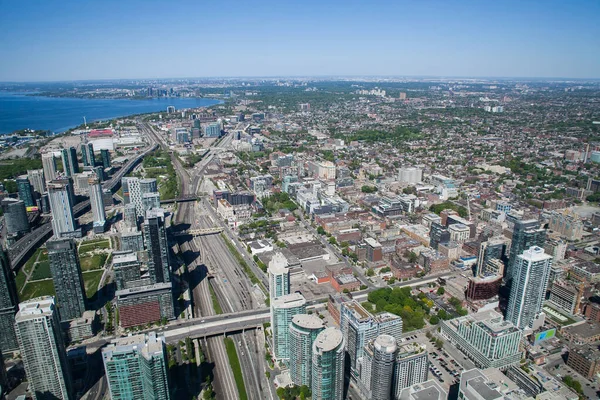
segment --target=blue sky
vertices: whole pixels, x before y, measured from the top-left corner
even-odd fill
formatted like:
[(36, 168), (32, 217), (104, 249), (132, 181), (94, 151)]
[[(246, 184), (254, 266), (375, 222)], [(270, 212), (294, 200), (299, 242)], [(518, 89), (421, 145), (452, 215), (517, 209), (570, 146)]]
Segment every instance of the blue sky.
[(0, 0), (0, 81), (31, 81), (97, 79), (235, 76), (391, 75), (410, 76), (471, 76), (600, 78), (600, 0), (545, 1), (477, 0), (347, 1), (221, 1), (159, 1), (149, 0), (91, 1), (71, 0), (51, 1), (33, 0), (22, 1)]

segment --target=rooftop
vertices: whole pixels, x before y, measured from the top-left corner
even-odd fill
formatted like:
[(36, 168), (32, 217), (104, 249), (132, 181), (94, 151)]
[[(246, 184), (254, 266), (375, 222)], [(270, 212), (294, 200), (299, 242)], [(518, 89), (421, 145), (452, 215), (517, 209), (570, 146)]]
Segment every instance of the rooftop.
[(277, 297), (271, 300), (272, 307), (283, 308), (289, 308), (301, 306), (305, 304), (306, 300), (302, 294), (294, 292), (283, 296)]
[(326, 352), (334, 350), (340, 346), (343, 342), (343, 337), (342, 332), (338, 328), (332, 327), (328, 327), (319, 334), (316, 339), (314, 343), (314, 348), (318, 349), (320, 353), (321, 352)]
[(306, 329), (311, 329), (311, 330), (323, 328), (325, 327), (324, 321), (320, 319), (320, 318), (313, 314), (296, 314), (292, 319), (292, 323), (297, 326)]

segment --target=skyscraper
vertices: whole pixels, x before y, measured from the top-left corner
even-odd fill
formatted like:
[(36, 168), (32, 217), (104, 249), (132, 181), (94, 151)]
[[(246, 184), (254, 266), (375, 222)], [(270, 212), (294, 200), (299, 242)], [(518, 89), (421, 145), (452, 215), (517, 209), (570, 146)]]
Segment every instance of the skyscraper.
[(104, 205), (103, 196), (102, 186), (96, 177), (92, 177), (88, 179), (90, 197), (90, 201), (93, 217), (93, 227), (94, 233), (103, 233), (105, 229), (106, 223), (106, 217)]
[(145, 212), (153, 208), (160, 208), (160, 197), (159, 193), (144, 193), (142, 196), (142, 201), (144, 212)]
[(269, 263), (268, 269), (269, 287), (269, 294), (271, 299), (285, 295), (290, 294), (290, 286), (288, 262), (284, 255), (280, 252), (276, 252)]
[(143, 334), (116, 339), (102, 351), (102, 355), (108, 384), (112, 400), (166, 400), (170, 399), (167, 365), (168, 365), (164, 336), (157, 336), (154, 331), (146, 335)]
[(35, 192), (40, 195), (46, 191), (46, 187), (45, 182), (43, 169), (39, 169), (35, 170), (27, 170), (27, 176)]
[(306, 300), (300, 293), (292, 293), (271, 299), (271, 325), (273, 337), (273, 357), (277, 360), (288, 360), (290, 357), (290, 343), (289, 339), (290, 333), (290, 324), (294, 316), (298, 314), (304, 314), (306, 311)]
[(552, 257), (544, 252), (544, 248), (533, 246), (518, 256), (513, 267), (513, 276), (506, 315), (506, 319), (510, 321), (519, 328), (532, 327), (535, 320), (540, 316), (547, 289), (550, 272), (552, 265)]
[(71, 163), (70, 156), (68, 149), (62, 149), (61, 152), (61, 158), (63, 166), (63, 171), (65, 175), (69, 177), (73, 176), (73, 171), (71, 167)]
[(342, 333), (339, 329), (333, 327), (329, 327), (319, 333), (313, 345), (312, 364), (312, 383), (311, 388), (313, 400), (343, 400), (344, 378), (344, 339)]
[(540, 228), (540, 224), (539, 221), (533, 219), (524, 221), (520, 220), (515, 221), (513, 231), (509, 257), (507, 266), (505, 270), (505, 274), (506, 280), (510, 285), (514, 276), (515, 265), (518, 257), (520, 255), (526, 250), (533, 246), (543, 247), (545, 242), (546, 234), (545, 230)]
[(396, 359), (397, 347), (397, 343), (395, 338), (389, 335), (379, 335), (376, 339), (371, 341), (365, 346), (364, 355), (359, 362), (359, 387), (364, 396), (372, 400), (387, 400), (391, 399), (392, 386), (394, 375), (394, 368)]
[(164, 210), (160, 208), (149, 210), (146, 214), (146, 219), (144, 223), (144, 238), (148, 252), (149, 257), (148, 264), (149, 275), (152, 283), (171, 282), (169, 256), (169, 251), (164, 222)]
[(429, 362), (425, 344), (415, 343), (409, 343), (399, 347), (396, 358), (395, 363), (393, 390), (394, 395), (398, 398), (402, 390), (407, 387), (427, 381)]
[(110, 159), (110, 153), (108, 149), (101, 149), (101, 156), (102, 164), (103, 168), (110, 168), (111, 164)]
[(22, 200), (18, 200), (10, 198), (5, 198), (1, 202), (6, 224), (7, 234), (18, 236), (29, 231), (30, 227), (27, 215), (25, 204)]
[(143, 195), (147, 193), (157, 193), (157, 184), (156, 179), (141, 179), (133, 177), (123, 177), (122, 180), (123, 195), (125, 204), (133, 203), (136, 207), (137, 218), (145, 216), (145, 211), (143, 201)]
[(340, 326), (345, 338), (346, 345), (349, 356), (351, 373), (354, 378), (358, 377), (357, 361), (363, 356), (365, 345), (370, 341), (382, 334), (387, 334), (393, 336), (398, 340), (402, 332), (402, 322), (401, 318), (389, 313), (384, 313), (375, 317), (356, 301), (351, 301), (342, 303), (340, 313)]
[(85, 309), (86, 297), (84, 284), (75, 241), (72, 239), (54, 239), (47, 242), (48, 254), (51, 272), (54, 283), (56, 294), (56, 301), (61, 322), (81, 317)]
[(52, 224), (54, 235), (59, 238), (66, 236), (81, 237), (81, 231), (77, 226), (76, 221), (73, 216), (73, 209), (74, 205), (72, 193), (68, 180), (56, 180), (47, 183), (49, 199), (52, 216)]
[(15, 350), (19, 347), (16, 338), (14, 324), (15, 318), (15, 314), (17, 310), (18, 300), (17, 290), (13, 274), (10, 266), (10, 262), (4, 249), (0, 248), (0, 352), (6, 352)]
[(72, 385), (66, 351), (61, 333), (59, 319), (52, 296), (46, 296), (27, 301), (19, 304), (19, 310), (15, 318), (15, 328), (21, 354), (30, 390), (36, 400), (67, 399), (72, 399)]
[(94, 151), (94, 147), (92, 142), (90, 142), (86, 144), (87, 150), (87, 154), (89, 166), (95, 167), (96, 165), (96, 163)]
[(290, 377), (293, 383), (298, 386), (306, 385), (310, 387), (312, 383), (311, 377), (312, 369), (312, 346), (318, 334), (325, 329), (324, 321), (315, 315), (303, 314), (299, 314), (292, 317), (292, 321), (289, 327), (290, 356), (289, 365)]
[(32, 186), (29, 180), (26, 175), (24, 175), (17, 178), (16, 181), (19, 198), (21, 200), (24, 202), (26, 207), (32, 207), (36, 204), (34, 199)]
[(57, 169), (56, 164), (53, 152), (47, 153), (42, 153), (42, 163), (44, 175), (46, 182), (52, 181), (52, 180), (56, 179), (57, 175)]
[(68, 150), (69, 156), (68, 155), (69, 160), (69, 164), (73, 175), (80, 172), (79, 166), (78, 163), (77, 152), (76, 147), (71, 146)]
[(490, 238), (490, 239), (480, 244), (477, 266), (475, 275), (483, 277), (489, 274), (486, 267), (491, 260), (503, 260), (506, 247), (506, 241), (501, 238)]
[(114, 279), (116, 287), (116, 290), (121, 290), (131, 286), (135, 282), (141, 279), (140, 269), (141, 265), (135, 252), (131, 251), (122, 251), (120, 252), (113, 252), (113, 269), (115, 277)]
[(124, 205), (123, 218), (123, 224), (128, 228), (137, 230), (138, 225), (137, 224), (137, 216), (135, 204), (131, 203)]

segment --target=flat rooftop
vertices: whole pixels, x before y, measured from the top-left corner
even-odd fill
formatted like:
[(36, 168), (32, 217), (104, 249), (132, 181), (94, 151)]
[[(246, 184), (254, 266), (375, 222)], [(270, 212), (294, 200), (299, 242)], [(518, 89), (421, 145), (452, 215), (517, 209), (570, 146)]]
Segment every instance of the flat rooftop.
[(343, 342), (343, 336), (342, 332), (338, 328), (332, 327), (328, 327), (319, 334), (316, 339), (314, 345), (323, 352), (326, 352), (334, 350)]

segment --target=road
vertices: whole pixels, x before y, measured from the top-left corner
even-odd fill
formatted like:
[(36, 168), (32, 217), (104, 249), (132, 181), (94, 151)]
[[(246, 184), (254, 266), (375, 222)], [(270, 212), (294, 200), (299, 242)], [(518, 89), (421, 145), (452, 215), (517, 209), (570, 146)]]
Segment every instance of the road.
[[(193, 311), (195, 316), (206, 317), (214, 315), (215, 311), (212, 305), (211, 286), (222, 309), (229, 312), (236, 312), (253, 309), (255, 305), (249, 280), (235, 258), (230, 252), (220, 235), (212, 235), (192, 238), (180, 237), (179, 242), (189, 273), (189, 281), (194, 303)], [(263, 395), (261, 378), (265, 375), (250, 368), (262, 357), (253, 334), (250, 338), (243, 334), (235, 334), (231, 336), (235, 343), (249, 399), (262, 399), (272, 397)], [(223, 340), (219, 337), (210, 337), (205, 341), (209, 358), (215, 362), (214, 379), (213, 384), (216, 392), (228, 399), (238, 398), (233, 376)], [(177, 156), (171, 156), (180, 184), (182, 197), (196, 195), (205, 170), (213, 160), (216, 154), (227, 147), (231, 141), (231, 134), (220, 141), (221, 147), (217, 149), (211, 148), (203, 159), (192, 169), (186, 171)], [(174, 220), (176, 225), (188, 229), (212, 228), (218, 219), (212, 218), (195, 202), (184, 202), (179, 204)], [(170, 341), (173, 336), (177, 340), (193, 335), (201, 336), (221, 329), (225, 325), (231, 331), (246, 326), (247, 320), (236, 322), (216, 323), (220, 327), (204, 323), (202, 327), (184, 328), (167, 333)], [(166, 141), (145, 123), (142, 129), (156, 140), (163, 149), (168, 149)], [(262, 317), (251, 317), (260, 324), (268, 320), (268, 313)]]

